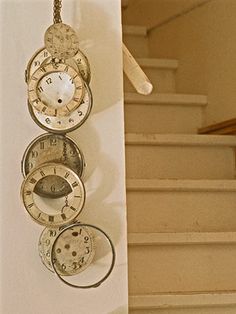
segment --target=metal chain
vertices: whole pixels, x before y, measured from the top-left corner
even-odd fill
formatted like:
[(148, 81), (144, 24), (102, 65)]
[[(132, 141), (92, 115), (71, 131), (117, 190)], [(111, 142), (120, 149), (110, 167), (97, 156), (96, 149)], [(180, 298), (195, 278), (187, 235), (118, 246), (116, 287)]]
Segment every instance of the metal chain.
[(63, 0), (54, 0), (53, 15), (53, 20), (54, 24), (58, 23), (62, 23), (61, 15), (62, 1)]

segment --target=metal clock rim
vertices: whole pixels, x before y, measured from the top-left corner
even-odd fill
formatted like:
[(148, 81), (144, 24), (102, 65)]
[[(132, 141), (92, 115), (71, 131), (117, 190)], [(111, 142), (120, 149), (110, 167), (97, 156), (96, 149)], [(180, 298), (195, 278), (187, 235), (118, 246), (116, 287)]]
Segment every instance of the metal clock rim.
[[(68, 167), (64, 166), (64, 165), (51, 162), (52, 163), (48, 162), (50, 163), (46, 163), (37, 167), (31, 172), (28, 174), (22, 183), (20, 192), (22, 201), (24, 205), (25, 209), (33, 221), (34, 221), (38, 224), (47, 227), (59, 227), (64, 224), (68, 224), (73, 222), (81, 213), (83, 211), (86, 199), (86, 192), (84, 184), (80, 177), (72, 170)], [(77, 215), (69, 220), (68, 222), (64, 221), (61, 223), (48, 225), (38, 220), (34, 217), (31, 214), (26, 207), (23, 195), (25, 183), (30, 175), (32, 175), (32, 172), (35, 172), (40, 169), (47, 166), (50, 166), (67, 168), (69, 172), (70, 171), (71, 171), (79, 182), (80, 182), (83, 192), (82, 202), (81, 202)], [(37, 206), (38, 210), (42, 212), (39, 208)]]
[[(50, 261), (52, 265), (54, 272), (61, 281), (65, 284), (73, 288), (82, 289), (98, 288), (110, 275), (115, 265), (116, 256), (115, 249), (114, 245), (112, 241), (105, 231), (104, 231), (100, 228), (96, 226), (91, 224), (81, 223), (74, 223), (70, 225), (69, 225), (62, 230), (57, 236), (54, 241), (51, 248)], [(99, 231), (105, 236), (109, 243), (111, 248), (112, 254), (112, 259), (110, 267), (107, 273), (100, 280), (93, 284), (80, 286), (75, 284), (73, 284), (62, 278), (62, 277), (57, 271), (55, 265), (55, 261), (53, 257), (53, 251), (57, 241), (61, 234), (67, 230), (74, 227), (79, 226), (84, 227), (82, 226), (93, 228)]]
[[(28, 102), (28, 108), (30, 115), (33, 120), (39, 127), (48, 132), (58, 134), (66, 134), (71, 132), (82, 126), (88, 118), (92, 110), (93, 106), (93, 98), (90, 87), (89, 86), (85, 81), (84, 83), (85, 87), (88, 93), (90, 101), (89, 108), (83, 120), (82, 120), (77, 124), (76, 125), (65, 130), (59, 130), (51, 129), (42, 124), (36, 117), (34, 113), (33, 108), (29, 101)], [(49, 116), (45, 115), (47, 116), (45, 117), (51, 117)], [(76, 111), (79, 107), (76, 109), (75, 109)], [(43, 114), (42, 112), (41, 114)]]
[[(27, 154), (28, 154), (31, 147), (40, 139), (44, 137), (52, 135), (64, 137), (70, 141), (75, 146), (79, 153), (82, 166), (81, 174), (78, 174), (80, 178), (82, 178), (84, 174), (84, 169), (86, 165), (84, 155), (82, 151), (76, 142), (69, 136), (65, 134), (59, 134), (48, 132), (39, 135), (29, 143), (23, 154), (21, 162), (21, 171), (24, 178), (29, 174), (26, 174), (24, 164), (26, 160)], [(45, 164), (45, 163), (42, 163), (42, 165)], [(49, 162), (45, 162), (47, 163)]]

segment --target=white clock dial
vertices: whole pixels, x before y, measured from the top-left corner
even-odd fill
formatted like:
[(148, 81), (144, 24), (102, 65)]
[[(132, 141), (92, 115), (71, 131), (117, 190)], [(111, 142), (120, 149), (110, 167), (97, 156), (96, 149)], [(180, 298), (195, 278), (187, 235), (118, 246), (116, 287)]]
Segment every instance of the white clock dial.
[(39, 81), (37, 91), (38, 89), (38, 96), (41, 101), (45, 104), (54, 108), (59, 108), (64, 106), (68, 104), (73, 99), (75, 92), (75, 85), (73, 80), (67, 73), (63, 72), (53, 72), (47, 75), (46, 75)]
[(50, 132), (59, 133), (63, 134), (71, 131), (77, 128), (83, 124), (89, 116), (92, 106), (92, 96), (88, 85), (84, 83), (85, 85), (85, 90), (84, 97), (81, 103), (77, 109), (65, 116), (57, 117), (59, 116), (49, 116), (46, 114), (39, 111), (33, 107), (29, 103), (29, 111), (34, 121), (42, 128)]
[[(30, 78), (36, 70), (40, 68), (42, 65), (50, 63), (52, 59), (50, 54), (49, 53), (46, 49), (47, 48), (42, 48), (36, 52), (28, 63), (26, 71), (26, 83), (28, 82)], [(84, 54), (84, 53), (79, 50), (76, 55), (72, 58), (71, 59), (67, 59), (65, 62), (73, 67), (78, 70), (84, 81), (88, 83), (90, 82), (91, 75), (90, 66), (88, 60)]]

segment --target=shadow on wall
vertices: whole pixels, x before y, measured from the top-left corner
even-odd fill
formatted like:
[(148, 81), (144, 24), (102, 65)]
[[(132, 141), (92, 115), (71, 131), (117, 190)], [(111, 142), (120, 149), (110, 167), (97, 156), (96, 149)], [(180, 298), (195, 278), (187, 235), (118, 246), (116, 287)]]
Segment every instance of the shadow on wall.
[[(74, 18), (73, 27), (77, 30), (79, 37), (81, 50), (87, 55), (90, 62), (92, 74), (92, 89), (94, 96), (94, 106), (93, 113), (102, 111), (122, 100), (116, 96), (121, 94), (120, 89), (124, 87), (118, 81), (117, 90), (114, 86), (114, 79), (120, 71), (120, 66), (115, 57), (114, 51), (119, 51), (121, 38), (113, 27), (111, 17), (106, 14), (101, 7), (92, 2), (92, 6), (89, 0), (85, 1), (80, 1), (74, 2)], [(113, 88), (109, 88), (112, 84)]]

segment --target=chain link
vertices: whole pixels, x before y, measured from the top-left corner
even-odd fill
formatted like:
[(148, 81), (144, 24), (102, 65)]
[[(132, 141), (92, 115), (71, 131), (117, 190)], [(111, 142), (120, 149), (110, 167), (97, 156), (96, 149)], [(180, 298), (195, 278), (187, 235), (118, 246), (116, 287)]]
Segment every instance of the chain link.
[(54, 0), (53, 15), (53, 20), (54, 24), (59, 23), (63, 22), (62, 21), (61, 16), (62, 0)]

